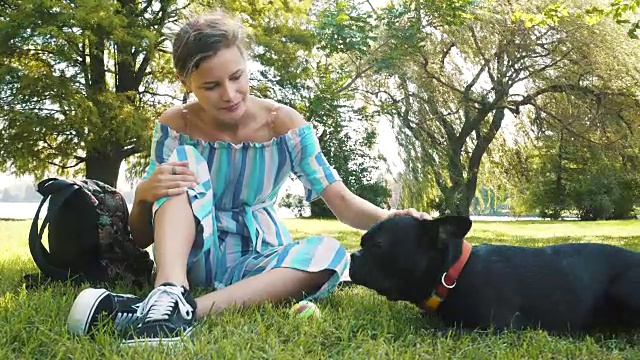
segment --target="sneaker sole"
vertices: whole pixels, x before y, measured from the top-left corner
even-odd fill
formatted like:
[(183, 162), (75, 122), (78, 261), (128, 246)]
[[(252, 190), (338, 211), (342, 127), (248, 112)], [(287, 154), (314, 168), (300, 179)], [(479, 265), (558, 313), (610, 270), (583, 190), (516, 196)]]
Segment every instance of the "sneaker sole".
[(139, 338), (131, 340), (126, 340), (121, 342), (121, 345), (127, 346), (146, 345), (156, 346), (164, 343), (170, 345), (181, 342), (190, 335), (194, 328), (195, 327), (191, 327), (179, 336), (175, 337), (157, 338)]
[(78, 296), (74, 302), (69, 313), (67, 321), (67, 327), (70, 332), (77, 334), (87, 334), (91, 318), (93, 316), (96, 306), (103, 298), (110, 293), (104, 289), (96, 289), (90, 288), (82, 291)]

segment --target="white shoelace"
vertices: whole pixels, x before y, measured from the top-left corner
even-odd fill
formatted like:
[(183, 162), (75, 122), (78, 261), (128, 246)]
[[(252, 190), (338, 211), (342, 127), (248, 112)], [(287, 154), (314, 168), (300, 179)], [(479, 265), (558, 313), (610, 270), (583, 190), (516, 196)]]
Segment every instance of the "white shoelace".
[(137, 312), (137, 316), (145, 316), (145, 322), (163, 320), (169, 319), (169, 317), (176, 304), (183, 318), (187, 319), (191, 319), (193, 312), (193, 308), (187, 302), (182, 293), (182, 288), (175, 286), (160, 286), (155, 288), (140, 305)]
[(118, 313), (116, 316), (115, 322), (116, 330), (120, 330), (125, 327), (133, 323), (138, 319), (139, 319), (139, 315), (136, 314), (138, 313)]

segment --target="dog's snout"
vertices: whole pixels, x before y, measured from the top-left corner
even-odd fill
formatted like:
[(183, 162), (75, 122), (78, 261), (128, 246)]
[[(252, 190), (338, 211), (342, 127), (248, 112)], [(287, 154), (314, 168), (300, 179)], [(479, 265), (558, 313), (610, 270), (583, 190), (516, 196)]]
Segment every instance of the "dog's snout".
[(352, 266), (360, 260), (362, 255), (361, 252), (361, 250), (358, 250), (358, 251), (351, 253), (350, 258), (351, 266)]

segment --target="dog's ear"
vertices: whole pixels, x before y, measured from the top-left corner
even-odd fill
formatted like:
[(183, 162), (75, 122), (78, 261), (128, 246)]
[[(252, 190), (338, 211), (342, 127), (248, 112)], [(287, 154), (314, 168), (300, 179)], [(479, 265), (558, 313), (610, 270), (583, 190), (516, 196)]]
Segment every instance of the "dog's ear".
[(472, 223), (469, 217), (465, 216), (445, 216), (435, 220), (438, 224), (438, 240), (440, 246), (445, 246), (452, 241), (456, 241), (461, 243), (463, 239), (471, 229)]
[(462, 246), (463, 240), (471, 228), (472, 223), (469, 217), (465, 216), (445, 216), (435, 220), (438, 225), (438, 246), (446, 250), (445, 268), (453, 265), (462, 254)]

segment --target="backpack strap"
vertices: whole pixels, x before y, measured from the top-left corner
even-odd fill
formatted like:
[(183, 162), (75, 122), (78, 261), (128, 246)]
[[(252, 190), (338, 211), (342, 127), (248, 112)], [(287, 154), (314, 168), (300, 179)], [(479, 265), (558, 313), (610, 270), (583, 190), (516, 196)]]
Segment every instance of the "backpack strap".
[[(37, 186), (37, 190), (43, 197), (38, 207), (31, 226), (29, 237), (29, 246), (31, 254), (37, 266), (42, 272), (46, 276), (54, 280), (66, 281), (79, 276), (74, 274), (72, 275), (67, 271), (52, 266), (48, 259), (49, 253), (42, 243), (42, 238), (44, 231), (49, 223), (51, 217), (58, 209), (61, 205), (67, 199), (76, 191), (80, 190), (81, 186), (76, 183), (62, 179), (50, 178), (41, 181)], [(39, 215), (42, 208), (49, 197), (55, 193), (59, 193), (59, 200), (49, 205), (48, 211), (39, 230), (38, 229)]]

